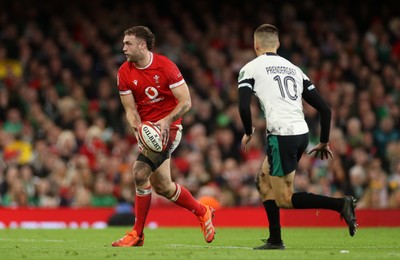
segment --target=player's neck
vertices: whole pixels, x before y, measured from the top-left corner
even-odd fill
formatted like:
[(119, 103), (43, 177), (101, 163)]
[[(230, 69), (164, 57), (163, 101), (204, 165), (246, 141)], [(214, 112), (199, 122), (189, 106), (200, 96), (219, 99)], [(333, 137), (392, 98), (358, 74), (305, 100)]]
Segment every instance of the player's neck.
[(276, 49), (266, 48), (265, 49), (261, 49), (257, 51), (257, 56), (259, 56), (263, 55), (267, 53), (271, 53), (276, 54), (277, 52), (277, 50)]
[(138, 68), (143, 68), (148, 67), (152, 60), (152, 53), (150, 51), (146, 51), (148, 52), (144, 53), (143, 58), (141, 59), (137, 62), (135, 62), (135, 66)]

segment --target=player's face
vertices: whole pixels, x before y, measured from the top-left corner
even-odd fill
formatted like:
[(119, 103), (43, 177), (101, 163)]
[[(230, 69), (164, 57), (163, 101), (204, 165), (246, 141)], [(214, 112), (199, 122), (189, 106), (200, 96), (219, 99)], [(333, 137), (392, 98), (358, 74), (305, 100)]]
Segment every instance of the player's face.
[(123, 46), (123, 51), (127, 58), (128, 63), (129, 62), (133, 62), (135, 63), (139, 61), (143, 58), (143, 52), (146, 48), (146, 43), (141, 39), (133, 35), (125, 35), (123, 41), (124, 45)]

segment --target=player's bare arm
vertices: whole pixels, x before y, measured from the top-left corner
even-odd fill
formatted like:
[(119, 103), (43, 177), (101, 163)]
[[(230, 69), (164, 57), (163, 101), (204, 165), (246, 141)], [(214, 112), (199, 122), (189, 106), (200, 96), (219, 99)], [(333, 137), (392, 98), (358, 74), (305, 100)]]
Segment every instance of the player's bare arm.
[(163, 142), (165, 145), (168, 141), (169, 134), (169, 130), (171, 123), (180, 118), (187, 112), (190, 110), (191, 106), (191, 100), (190, 93), (188, 87), (186, 83), (183, 84), (172, 89), (172, 92), (178, 102), (177, 106), (173, 109), (169, 115), (162, 119), (154, 123), (159, 126), (162, 133), (163, 138)]
[(168, 118), (170, 118), (171, 123), (180, 118), (187, 112), (190, 110), (191, 106), (191, 99), (188, 87), (186, 83), (172, 89), (172, 92), (178, 101), (178, 105), (175, 108), (168, 116)]
[(140, 117), (136, 108), (136, 104), (134, 98), (132, 94), (129, 94), (125, 95), (120, 95), (120, 98), (126, 113), (126, 117), (129, 125), (132, 129), (135, 135), (139, 125), (140, 125), (141, 121)]

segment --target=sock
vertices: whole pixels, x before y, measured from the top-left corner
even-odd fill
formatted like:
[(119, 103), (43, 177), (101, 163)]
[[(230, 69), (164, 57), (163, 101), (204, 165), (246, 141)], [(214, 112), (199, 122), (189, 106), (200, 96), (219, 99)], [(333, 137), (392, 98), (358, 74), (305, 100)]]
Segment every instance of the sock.
[(142, 189), (136, 189), (135, 204), (135, 221), (133, 229), (136, 231), (139, 236), (141, 236), (142, 235), (146, 219), (150, 208), (151, 202), (151, 197), (152, 189), (150, 185), (148, 188)]
[(270, 236), (269, 234), (269, 239), (272, 244), (276, 244), (281, 242), (282, 241), (281, 236), (280, 215), (280, 210), (278, 206), (276, 204), (275, 200), (267, 200), (263, 202), (264, 208), (266, 212), (268, 218), (269, 224), (269, 230)]
[(175, 183), (176, 187), (176, 190), (174, 194), (169, 200), (182, 207), (192, 212), (197, 216), (202, 216), (206, 213), (206, 208), (196, 200), (188, 190), (180, 185)]
[(339, 212), (343, 209), (344, 200), (340, 198), (335, 198), (304, 192), (298, 192), (293, 194), (291, 199), (293, 207), (297, 209), (319, 209), (317, 208), (334, 210), (338, 212)]

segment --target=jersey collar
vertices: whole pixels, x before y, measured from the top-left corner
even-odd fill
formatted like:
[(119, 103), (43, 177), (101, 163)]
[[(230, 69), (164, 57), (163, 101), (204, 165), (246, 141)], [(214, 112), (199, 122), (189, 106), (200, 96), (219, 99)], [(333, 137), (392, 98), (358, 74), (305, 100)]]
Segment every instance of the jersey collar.
[(137, 67), (136, 65), (136, 68), (142, 70), (140, 69), (145, 69), (149, 67), (150, 67), (151, 63), (152, 65), (153, 59), (153, 53), (152, 52), (148, 52), (150, 53), (150, 60), (148, 64), (146, 66), (142, 67)]
[(266, 54), (264, 55), (271, 56), (278, 56), (278, 54), (273, 52), (267, 52), (263, 54)]

